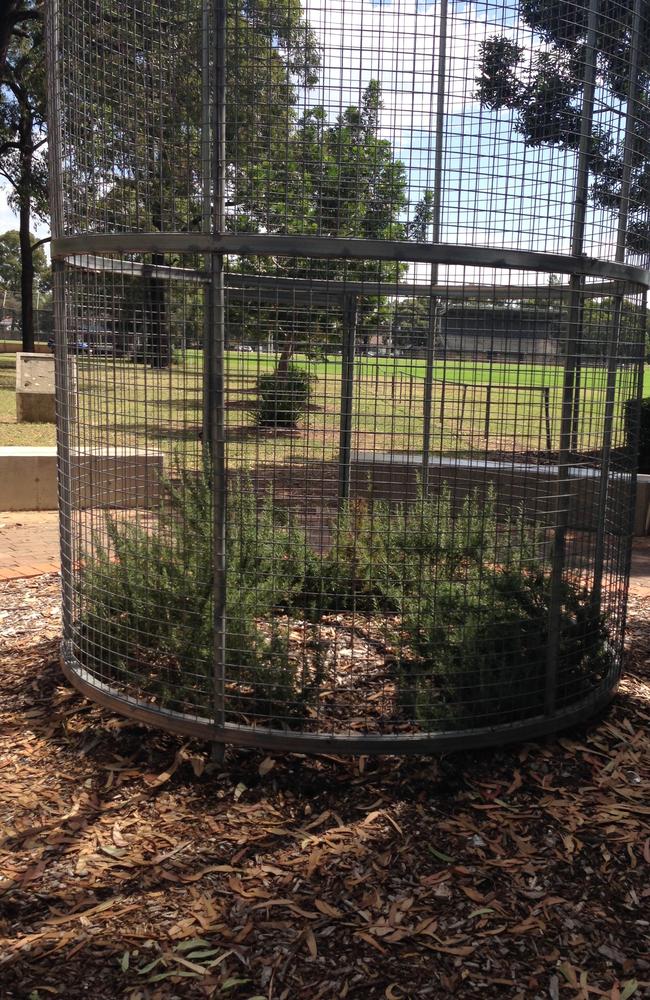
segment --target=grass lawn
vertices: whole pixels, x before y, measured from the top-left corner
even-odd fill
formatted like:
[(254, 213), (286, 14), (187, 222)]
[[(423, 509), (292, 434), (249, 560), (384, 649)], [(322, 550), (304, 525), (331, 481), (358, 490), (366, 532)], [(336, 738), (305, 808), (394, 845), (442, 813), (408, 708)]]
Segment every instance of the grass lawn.
[[(433, 392), (432, 452), (455, 453), (545, 451), (548, 430), (554, 450), (558, 445), (563, 372), (559, 366), (519, 365), (468, 360), (437, 362)], [(77, 359), (78, 409), (72, 440), (80, 446), (152, 446), (169, 452), (181, 449), (188, 459), (200, 450), (202, 383), (201, 352), (189, 351), (171, 369), (159, 371), (126, 362), (90, 357)], [(310, 408), (296, 431), (258, 430), (253, 414), (258, 376), (275, 368), (275, 356), (228, 352), (226, 359), (226, 386), (225, 401), (228, 462), (237, 465), (334, 460), (338, 454), (341, 405), (341, 357), (313, 361), (297, 354), (294, 362), (307, 368), (315, 377)], [(421, 451), (423, 429), (424, 361), (417, 359), (358, 358), (354, 391), (353, 448), (366, 451)], [(0, 355), (0, 445), (54, 445), (54, 425), (15, 423), (15, 354)], [(586, 452), (599, 448), (602, 436), (606, 371), (593, 367), (582, 370), (580, 448)], [(618, 374), (617, 400), (621, 403), (634, 392), (632, 371), (622, 370)], [(622, 421), (618, 413), (616, 443), (622, 443)], [(650, 369), (645, 374), (644, 394), (650, 394)], [(544, 388), (548, 389), (548, 414), (544, 406)]]
[(15, 381), (15, 354), (0, 354), (0, 446), (50, 446), (56, 443), (55, 427), (51, 424), (16, 423)]

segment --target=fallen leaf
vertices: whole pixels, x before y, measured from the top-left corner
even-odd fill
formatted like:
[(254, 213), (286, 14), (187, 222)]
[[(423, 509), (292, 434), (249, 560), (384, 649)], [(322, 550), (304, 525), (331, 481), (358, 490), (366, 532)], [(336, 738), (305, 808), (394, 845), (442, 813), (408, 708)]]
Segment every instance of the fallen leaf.
[(314, 935), (311, 929), (307, 928), (305, 932), (305, 938), (309, 952), (312, 958), (316, 958), (318, 953), (317, 943)]
[(322, 913), (335, 919), (341, 919), (344, 915), (342, 911), (331, 905), (324, 900), (316, 899), (314, 902), (315, 907)]
[(259, 775), (263, 777), (273, 769), (275, 765), (275, 760), (270, 757), (266, 757), (260, 764), (258, 770)]

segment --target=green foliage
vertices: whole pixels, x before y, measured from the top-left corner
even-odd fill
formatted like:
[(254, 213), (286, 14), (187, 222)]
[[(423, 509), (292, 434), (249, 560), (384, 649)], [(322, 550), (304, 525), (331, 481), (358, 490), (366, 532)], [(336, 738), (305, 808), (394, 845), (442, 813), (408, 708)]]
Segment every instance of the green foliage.
[(258, 400), (254, 415), (258, 425), (264, 427), (287, 428), (295, 427), (308, 408), (313, 377), (302, 368), (290, 364), (283, 370), (279, 367), (273, 372), (259, 376), (257, 386)]
[[(20, 237), (18, 230), (9, 230), (0, 236), (0, 290), (6, 290), (14, 296), (20, 296), (21, 262)], [(32, 258), (36, 285), (41, 292), (49, 292), (51, 285), (51, 270), (42, 246), (32, 250)], [(30, 240), (32, 244), (37, 243), (36, 238), (30, 233)]]
[[(541, 44), (529, 44), (525, 50), (503, 34), (489, 37), (479, 44), (480, 74), (477, 78), (477, 97), (485, 108), (507, 111), (514, 120), (514, 127), (528, 146), (553, 146), (573, 152), (579, 148), (589, 5), (577, 6), (570, 0), (518, 0), (520, 22), (531, 30)], [(648, 216), (650, 168), (648, 158), (650, 135), (649, 119), (645, 111), (649, 96), (650, 65), (649, 26), (647, 18), (642, 18), (639, 51), (640, 61), (638, 83), (640, 88), (631, 153), (632, 183), (627, 243), (630, 249), (647, 254), (650, 231)], [(635, 4), (630, 0), (605, 5), (597, 22), (598, 86), (613, 107), (627, 102)], [(591, 194), (597, 204), (615, 212), (619, 211), (623, 170), (624, 146), (618, 128), (611, 129), (596, 115), (591, 131), (589, 155), (593, 182)]]
[[(541, 570), (469, 564), (452, 579), (436, 580), (431, 574), (424, 577), (418, 598), (408, 597), (403, 604), (402, 639), (412, 652), (402, 656), (400, 697), (407, 712), (425, 726), (450, 725), (460, 728), (511, 723), (544, 713), (548, 646), (552, 638), (549, 632), (550, 582)], [(562, 587), (559, 632), (558, 682), (560, 707), (584, 692), (586, 683), (596, 684), (610, 666), (605, 621), (587, 592), (568, 582)]]
[[(106, 520), (106, 543), (98, 543), (84, 573), (82, 635), (83, 650), (92, 660), (113, 666), (118, 683), (133, 684), (170, 708), (209, 712), (212, 701), (213, 608), (212, 495), (210, 475), (181, 472), (177, 481), (164, 481), (159, 516), (167, 530), (149, 533), (144, 523), (120, 521), (108, 514)], [(229, 629), (225, 638), (226, 657), (237, 680), (227, 692), (229, 709), (266, 716), (278, 711), (284, 716), (302, 710), (296, 670), (288, 662), (286, 644), (272, 622), (272, 610), (287, 606), (303, 588), (307, 550), (304, 536), (267, 499), (257, 502), (249, 480), (242, 480), (229, 491), (226, 542), (227, 579), (226, 614)], [(262, 620), (271, 622), (265, 633), (257, 625)]]
[[(226, 706), (228, 719), (260, 718), (286, 724), (303, 716), (324, 678), (324, 660), (308, 666), (277, 623), (280, 614), (317, 620), (330, 611), (351, 611), (364, 616), (381, 615), (398, 653), (395, 675), (402, 712), (424, 727), (466, 727), (519, 721), (544, 711), (551, 591), (550, 578), (543, 565), (544, 533), (521, 517), (499, 518), (494, 493), (474, 491), (459, 501), (446, 486), (435, 496), (421, 491), (410, 506), (353, 499), (340, 510), (328, 551), (318, 555), (307, 542), (304, 530), (266, 497), (258, 497), (247, 477), (232, 482), (228, 491), (225, 545), (227, 569), (226, 602)], [(210, 475), (180, 472), (174, 481), (165, 481), (156, 532), (148, 532), (146, 524), (107, 517), (107, 538), (86, 567), (82, 592), (81, 645), (88, 662), (112, 666), (114, 683), (172, 709), (209, 714), (213, 701), (213, 602), (212, 487)], [(610, 667), (606, 622), (586, 591), (566, 580), (560, 592), (558, 680), (558, 705), (569, 704)]]
[[(416, 502), (409, 506), (353, 500), (340, 512), (331, 549), (320, 563), (318, 577), (308, 581), (313, 608), (392, 616), (395, 641), (400, 649), (398, 673), (400, 703), (405, 713), (428, 727), (453, 724), (463, 728), (521, 720), (543, 711), (547, 652), (549, 644), (550, 580), (542, 567), (543, 531), (520, 516), (499, 519), (494, 492), (473, 491), (458, 504), (447, 485), (435, 496), (419, 491)], [(587, 679), (597, 680), (609, 663), (605, 622), (587, 592), (568, 582), (562, 587), (560, 619), (559, 685), (569, 702), (574, 691), (583, 691)]]
[(638, 440), (638, 472), (642, 474), (650, 474), (650, 398), (644, 398), (641, 402), (640, 413), (637, 409), (638, 404), (636, 399), (627, 400), (625, 404), (625, 421), (626, 437), (629, 444)]
[(367, 613), (400, 611), (408, 598), (417, 595), (427, 573), (438, 579), (452, 579), (460, 566), (472, 562), (478, 565), (499, 559), (504, 564), (529, 563), (541, 547), (540, 532), (517, 517), (498, 526), (495, 495), (491, 489), (484, 495), (475, 490), (456, 505), (448, 485), (444, 484), (438, 495), (427, 495), (419, 488), (416, 501), (411, 505), (392, 504), (382, 501), (351, 500), (341, 509), (335, 525), (332, 546), (319, 565), (322, 607), (336, 610), (354, 610)]

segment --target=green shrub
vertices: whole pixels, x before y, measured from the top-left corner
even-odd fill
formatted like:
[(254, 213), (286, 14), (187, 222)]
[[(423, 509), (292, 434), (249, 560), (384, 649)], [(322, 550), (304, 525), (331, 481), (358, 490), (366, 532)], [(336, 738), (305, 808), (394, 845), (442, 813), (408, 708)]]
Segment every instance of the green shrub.
[[(106, 518), (107, 542), (96, 544), (92, 558), (88, 560), (83, 579), (81, 645), (91, 662), (110, 664), (118, 682), (138, 688), (169, 708), (209, 712), (212, 701), (213, 605), (212, 504), (210, 475), (181, 472), (176, 482), (164, 481), (158, 526), (163, 529), (150, 534), (144, 524), (119, 521), (109, 514)], [(226, 673), (233, 681), (226, 691), (229, 710), (265, 716), (276, 713), (285, 718), (302, 711), (301, 679), (288, 657), (286, 642), (273, 622), (273, 610), (290, 606), (296, 593), (303, 590), (308, 552), (305, 537), (266, 498), (257, 503), (250, 480), (241, 480), (228, 491), (226, 543), (227, 577), (226, 612)], [(259, 620), (271, 623), (263, 633), (258, 626)]]
[(517, 516), (498, 524), (495, 494), (491, 488), (484, 494), (474, 490), (455, 506), (450, 487), (445, 483), (439, 493), (426, 495), (420, 488), (415, 503), (408, 505), (358, 499), (347, 502), (339, 513), (334, 526), (332, 544), (318, 566), (318, 579), (308, 581), (315, 608), (366, 613), (400, 611), (405, 597), (418, 595), (423, 577), (434, 572), (437, 579), (453, 579), (460, 565), (500, 562), (506, 565), (530, 565), (539, 558), (542, 542), (541, 531)]
[(273, 372), (260, 376), (257, 383), (258, 401), (253, 414), (258, 425), (262, 427), (289, 428), (295, 427), (308, 408), (313, 377), (304, 370), (294, 365), (289, 364), (286, 370), (277, 369)]
[[(330, 550), (320, 563), (318, 579), (309, 581), (314, 609), (388, 614), (399, 653), (397, 674), (398, 698), (404, 713), (428, 727), (455, 725), (461, 728), (515, 721), (538, 714), (544, 707), (550, 590), (550, 579), (543, 567), (544, 531), (521, 516), (498, 519), (495, 493), (474, 491), (456, 504), (447, 485), (435, 496), (419, 490), (416, 502), (409, 506), (352, 500), (339, 513)], [(585, 590), (566, 582), (561, 595), (559, 671), (559, 697), (569, 701), (582, 693), (591, 676), (594, 682), (609, 668), (606, 624)]]
[[(540, 571), (498, 567), (479, 570), (475, 566), (453, 580), (438, 581), (428, 577), (417, 599), (407, 598), (402, 607), (402, 640), (412, 652), (400, 660), (400, 700), (408, 714), (427, 727), (450, 726), (465, 728), (514, 722), (541, 714), (544, 710), (549, 628), (550, 577)], [(605, 622), (586, 591), (570, 583), (563, 586), (559, 629), (558, 702), (561, 707), (583, 694), (586, 686), (602, 678), (611, 664)]]
[(636, 399), (627, 400), (625, 404), (625, 421), (626, 439), (629, 447), (636, 439), (638, 430), (638, 472), (644, 474), (650, 474), (650, 398), (646, 398), (641, 401), (640, 414), (637, 409), (638, 404)]
[[(422, 726), (466, 728), (521, 720), (543, 712), (549, 628), (550, 580), (543, 559), (544, 532), (523, 517), (498, 518), (495, 494), (470, 493), (458, 504), (447, 486), (436, 495), (419, 494), (411, 505), (353, 499), (339, 511), (329, 551), (318, 555), (307, 542), (305, 531), (266, 497), (256, 496), (250, 479), (243, 477), (230, 483), (227, 498), (226, 539), (226, 707), (228, 720), (262, 719), (286, 725), (304, 716), (306, 706), (317, 701), (325, 660), (307, 665), (302, 649), (288, 646), (288, 629), (278, 626), (278, 614), (318, 620), (330, 610), (381, 616), (398, 653), (394, 673), (402, 712)], [(106, 518), (106, 540), (96, 545), (83, 577), (79, 639), (85, 659), (100, 672), (109, 666), (114, 683), (168, 708), (209, 715), (213, 704), (213, 635), (212, 479), (209, 473), (178, 472), (175, 482), (163, 481), (163, 495), (154, 533), (143, 523)], [(558, 704), (569, 704), (606, 673), (611, 664), (605, 620), (586, 591), (567, 581), (561, 593), (558, 672)]]

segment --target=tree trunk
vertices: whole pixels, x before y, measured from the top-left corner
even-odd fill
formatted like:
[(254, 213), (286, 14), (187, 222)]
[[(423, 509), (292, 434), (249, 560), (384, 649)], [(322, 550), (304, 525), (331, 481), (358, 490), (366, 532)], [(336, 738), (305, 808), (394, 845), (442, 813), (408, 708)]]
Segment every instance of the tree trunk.
[(19, 107), (18, 150), (20, 167), (19, 182), (16, 188), (19, 205), (19, 237), (21, 264), (21, 310), (22, 348), (24, 352), (34, 352), (34, 322), (33, 299), (34, 265), (30, 230), (33, 175), (33, 119), (27, 93), (21, 89), (16, 93)]
[[(169, 319), (166, 306), (165, 280), (155, 276), (152, 268), (144, 267), (142, 272), (145, 279), (147, 295), (146, 301), (149, 312), (148, 321), (148, 334), (146, 348), (146, 359), (153, 368), (167, 368), (171, 361), (171, 334), (169, 326)], [(152, 254), (152, 266), (163, 265), (165, 261), (164, 254)]]
[(282, 350), (278, 361), (277, 370), (278, 374), (285, 374), (287, 373), (290, 361), (294, 352), (294, 346), (293, 339), (286, 342)]
[(33, 352), (35, 347), (34, 332), (33, 290), (34, 274), (34, 268), (30, 229), (31, 208), (29, 195), (25, 186), (20, 195), (19, 226), (21, 269), (21, 308), (22, 348), (23, 352)]

